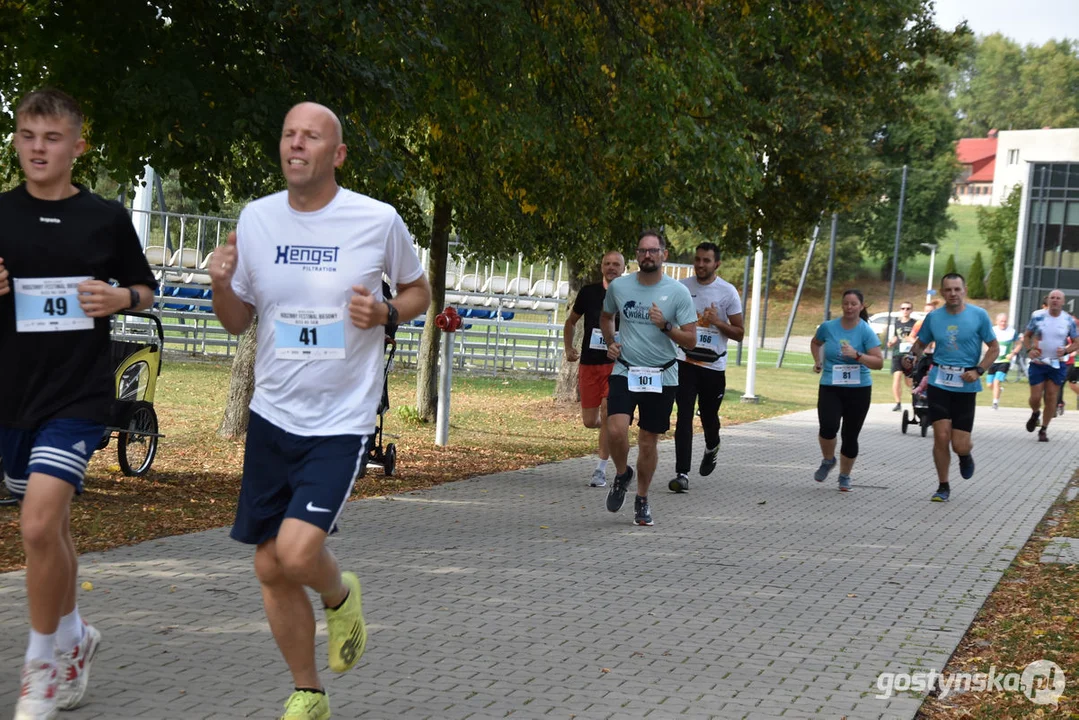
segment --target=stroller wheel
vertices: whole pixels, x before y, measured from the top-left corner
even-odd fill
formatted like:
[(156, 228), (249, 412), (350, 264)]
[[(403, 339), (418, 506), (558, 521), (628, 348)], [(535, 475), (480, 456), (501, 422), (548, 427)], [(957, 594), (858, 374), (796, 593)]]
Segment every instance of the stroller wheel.
[(926, 438), (929, 427), (928, 414), (929, 413), (925, 413), (921, 419), (921, 436)]
[(396, 449), (395, 444), (391, 443), (387, 445), (384, 456), (383, 468), (385, 476), (393, 476), (394, 474), (396, 461)]
[(904, 409), (903, 411), (901, 425), (902, 433), (906, 434), (910, 422), (908, 410)]

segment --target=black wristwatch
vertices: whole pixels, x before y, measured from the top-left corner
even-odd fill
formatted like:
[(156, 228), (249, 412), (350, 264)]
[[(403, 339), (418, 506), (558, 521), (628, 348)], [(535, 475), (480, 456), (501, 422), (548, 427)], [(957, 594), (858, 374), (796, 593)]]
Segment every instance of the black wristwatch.
[(137, 308), (141, 301), (141, 297), (138, 291), (134, 288), (129, 288), (131, 302), (128, 309), (131, 310)]
[(661, 331), (665, 333), (669, 332), (673, 329), (673, 325), (670, 321), (666, 321)]
[(386, 323), (388, 325), (398, 325), (399, 313), (395, 306), (387, 300), (383, 300), (388, 310), (388, 315)]
[(985, 368), (979, 365), (974, 367), (975, 370), (979, 376), (983, 376), (985, 374), (986, 370)]

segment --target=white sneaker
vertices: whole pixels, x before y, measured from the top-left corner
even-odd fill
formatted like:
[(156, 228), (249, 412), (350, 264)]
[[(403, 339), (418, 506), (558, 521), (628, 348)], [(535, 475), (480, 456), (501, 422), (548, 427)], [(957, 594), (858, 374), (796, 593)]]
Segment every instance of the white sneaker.
[(82, 702), (87, 689), (91, 665), (101, 640), (101, 634), (91, 625), (84, 623), (84, 632), (82, 641), (70, 652), (58, 655), (60, 675), (57, 696), (57, 705), (62, 710), (76, 709)]
[(605, 471), (598, 468), (596, 468), (593, 473), (591, 478), (590, 485), (592, 487), (605, 487), (607, 484)]
[(999, 405), (998, 401), (993, 401), (992, 404), (992, 408), (993, 410), (997, 410), (999, 406)]
[(15, 711), (14, 720), (54, 720), (58, 714), (57, 694), (59, 674), (58, 667), (55, 663), (42, 660), (38, 660), (24, 665), (21, 678), (21, 690)]

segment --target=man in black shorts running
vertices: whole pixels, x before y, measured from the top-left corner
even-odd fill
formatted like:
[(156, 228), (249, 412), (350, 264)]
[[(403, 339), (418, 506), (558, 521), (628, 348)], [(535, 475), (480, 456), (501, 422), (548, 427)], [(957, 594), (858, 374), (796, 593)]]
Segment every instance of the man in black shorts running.
[[(934, 435), (933, 455), (939, 482), (938, 489), (930, 499), (934, 502), (948, 502), (950, 498), (949, 470), (952, 449), (958, 456), (961, 476), (966, 480), (973, 476), (975, 466), (972, 454), (972, 432), (977, 392), (982, 390), (981, 378), (998, 356), (999, 346), (988, 313), (980, 307), (967, 304), (965, 279), (957, 273), (948, 273), (942, 280), (941, 293), (945, 300), (945, 308), (932, 312), (924, 319), (910, 354), (903, 361), (905, 370), (911, 371), (928, 344), (936, 343), (927, 394)], [(983, 343), (988, 347), (982, 356), (981, 349)]]
[[(637, 492), (634, 524), (646, 526), (654, 525), (647, 496), (657, 462), (657, 441), (669, 428), (678, 379), (674, 342), (689, 350), (696, 346), (696, 316), (689, 289), (661, 271), (667, 257), (666, 242), (660, 230), (647, 230), (640, 235), (637, 248), (638, 272), (618, 278), (609, 284), (601, 318), (601, 330), (611, 358), (616, 362), (609, 381), (608, 430), (611, 455), (616, 467), (616, 476), (608, 493), (606, 507), (611, 512), (618, 512), (624, 503), (625, 493), (635, 473), (628, 465), (628, 431), (634, 410), (638, 410), (639, 440)], [(615, 315), (620, 317), (619, 342), (615, 341)]]

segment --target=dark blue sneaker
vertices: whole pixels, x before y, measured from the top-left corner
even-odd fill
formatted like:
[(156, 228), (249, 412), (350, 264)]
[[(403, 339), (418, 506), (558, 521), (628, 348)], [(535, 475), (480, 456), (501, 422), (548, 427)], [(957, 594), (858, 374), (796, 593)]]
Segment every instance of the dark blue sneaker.
[(948, 502), (950, 497), (950, 490), (939, 490), (935, 492), (931, 499), (932, 502)]
[(668, 486), (671, 491), (677, 493), (683, 493), (689, 490), (688, 476), (683, 473), (678, 473), (675, 478), (670, 481)]
[(638, 496), (635, 499), (635, 505), (634, 524), (644, 526), (653, 526), (653, 521), (648, 500), (649, 499)]
[(818, 482), (823, 482), (827, 477), (830, 472), (835, 466), (837, 463), (837, 458), (833, 458), (830, 460), (822, 460), (821, 465), (814, 474), (814, 480)]
[(611, 512), (617, 512), (622, 508), (628, 486), (634, 475), (633, 467), (628, 467), (624, 475), (616, 475), (612, 483), (606, 499), (606, 508)]
[(971, 455), (964, 456), (959, 456), (959, 465), (961, 477), (964, 479), (969, 479), (973, 476), (975, 468), (975, 464)]
[(840, 474), (838, 478), (839, 492), (850, 492), (852, 484), (851, 479), (849, 475)]

